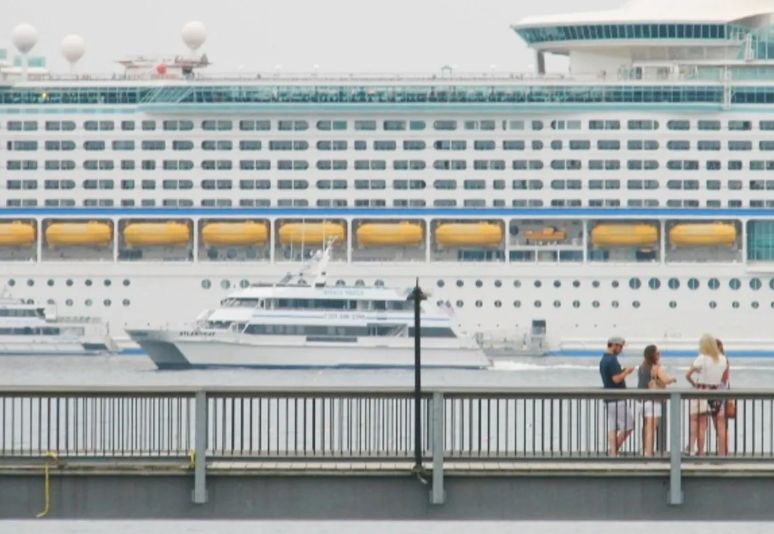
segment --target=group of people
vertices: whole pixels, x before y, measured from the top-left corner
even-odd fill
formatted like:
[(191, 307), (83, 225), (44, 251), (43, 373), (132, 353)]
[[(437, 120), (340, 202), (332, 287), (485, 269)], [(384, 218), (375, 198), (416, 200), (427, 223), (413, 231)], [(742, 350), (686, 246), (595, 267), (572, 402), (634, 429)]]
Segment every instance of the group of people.
[[(729, 387), (730, 369), (722, 342), (706, 333), (699, 340), (699, 355), (690, 366), (685, 376), (693, 388), (705, 390), (725, 389)], [(689, 404), (690, 425), (689, 432), (689, 454), (703, 455), (705, 451), (705, 441), (709, 418), (713, 421), (718, 440), (717, 455), (727, 455), (727, 425), (726, 414), (728, 403), (719, 399), (690, 399)], [(612, 456), (617, 455), (621, 447), (635, 428), (635, 406), (629, 399), (617, 398), (606, 402), (608, 437), (608, 453)], [(617, 358), (624, 348), (625, 341), (622, 337), (614, 336), (607, 341), (607, 349), (600, 362), (599, 367), (604, 389), (626, 389), (626, 378), (636, 371), (634, 367), (622, 367)], [(642, 363), (637, 369), (637, 387), (641, 389), (662, 389), (678, 381), (669, 376), (660, 361), (660, 351), (656, 345), (648, 345), (644, 350)], [(663, 400), (646, 400), (641, 403), (643, 423), (643, 455), (653, 456), (656, 432), (662, 416)]]

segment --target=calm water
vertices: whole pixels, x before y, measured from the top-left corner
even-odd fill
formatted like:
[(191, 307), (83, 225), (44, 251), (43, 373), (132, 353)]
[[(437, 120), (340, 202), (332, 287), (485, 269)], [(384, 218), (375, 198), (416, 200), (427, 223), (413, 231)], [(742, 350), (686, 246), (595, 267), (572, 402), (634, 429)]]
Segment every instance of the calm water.
[[(157, 371), (149, 359), (142, 356), (114, 356), (110, 357), (0, 357), (0, 384), (8, 386), (36, 385), (41, 386), (94, 386), (105, 385), (128, 386), (210, 386), (339, 387), (358, 386), (413, 387), (413, 372), (409, 370), (286, 370), (222, 369), (175, 371)], [(496, 360), (493, 368), (486, 370), (427, 370), (423, 372), (423, 384), (428, 387), (458, 386), (481, 387), (599, 387), (598, 358), (549, 358), (525, 358)], [(732, 360), (732, 387), (737, 388), (768, 388), (774, 384), (774, 359), (754, 358)], [(685, 358), (668, 358), (664, 362), (667, 371), (679, 380), (678, 387), (688, 387), (683, 377), (692, 359)], [(640, 363), (640, 357), (622, 356), (621, 363), (625, 366), (634, 366)], [(628, 379), (629, 387), (635, 387), (635, 376)]]
[[(692, 533), (725, 534), (729, 532), (764, 533), (772, 532), (772, 525), (763, 523), (639, 522), (630, 523), (604, 522), (529, 522), (519, 523), (485, 522), (450, 523), (444, 522), (367, 522), (333, 521), (325, 522), (223, 521), (0, 521), (0, 534), (32, 534), (47, 533), (80, 534), (213, 534), (283, 533), (290, 534), (328, 533), (345, 534), (367, 532), (374, 534), (408, 533), (439, 534), (465, 530), (482, 534), (516, 532), (544, 533), (567, 532), (586, 534), (618, 534), (624, 530), (629, 534), (652, 533), (655, 527), (662, 534)], [(413, 373), (407, 370), (356, 371), (352, 370), (319, 370), (279, 371), (247, 369), (172, 371), (157, 371), (149, 360), (140, 356), (129, 357), (36, 358), (0, 357), (0, 384), (7, 386), (111, 385), (124, 386), (154, 385), (159, 386), (238, 386), (337, 387), (358, 386), (413, 387)], [(423, 383), (428, 387), (458, 386), (477, 387), (600, 387), (596, 358), (521, 358), (497, 361), (492, 369), (479, 371), (453, 370), (428, 370), (423, 373)], [(732, 383), (734, 388), (769, 388), (774, 382), (774, 359), (738, 359), (732, 361)], [(664, 362), (669, 373), (679, 378), (679, 386), (688, 386), (683, 377), (691, 360), (674, 358)], [(626, 366), (639, 364), (639, 358), (623, 356), (620, 361)], [(629, 381), (630, 387), (634, 386), (633, 376)]]

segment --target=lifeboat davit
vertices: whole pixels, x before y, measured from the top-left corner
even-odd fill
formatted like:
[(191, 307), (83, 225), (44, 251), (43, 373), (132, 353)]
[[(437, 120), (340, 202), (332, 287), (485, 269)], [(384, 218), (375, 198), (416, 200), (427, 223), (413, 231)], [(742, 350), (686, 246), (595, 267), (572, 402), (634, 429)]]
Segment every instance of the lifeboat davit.
[(342, 223), (324, 222), (322, 223), (285, 223), (280, 226), (278, 234), (279, 240), (282, 245), (302, 245), (321, 246), (325, 244), (328, 240), (333, 239), (336, 245), (341, 245), (345, 240), (345, 228)]
[(673, 226), (669, 232), (669, 237), (670, 243), (674, 246), (731, 246), (735, 244), (737, 236), (737, 230), (734, 224), (726, 223), (685, 223)]
[(650, 246), (658, 243), (659, 238), (658, 234), (658, 230), (656, 226), (647, 224), (599, 224), (592, 229), (591, 234), (591, 240), (593, 245), (599, 247), (611, 247), (626, 246), (630, 247), (645, 246)]
[(566, 241), (567, 235), (566, 230), (561, 230), (554, 227), (545, 227), (539, 230), (529, 230), (524, 232), (524, 239), (528, 242), (546, 243)]
[(265, 244), (270, 239), (267, 224), (254, 221), (245, 221), (243, 222), (218, 222), (206, 223), (202, 230), (202, 239), (205, 245), (210, 246), (253, 246)]
[(45, 231), (46, 243), (50, 246), (55, 247), (78, 246), (109, 246), (112, 240), (112, 227), (109, 223), (93, 221), (87, 222), (58, 222), (52, 223), (47, 226)]
[(362, 224), (357, 228), (356, 235), (357, 244), (362, 247), (377, 246), (418, 246), (422, 244), (424, 236), (423, 228), (420, 224), (404, 222), (396, 223), (368, 223)]
[(146, 222), (130, 223), (126, 225), (123, 231), (123, 236), (125, 243), (129, 246), (186, 246), (190, 241), (190, 228), (186, 223), (169, 221), (171, 222)]
[(0, 223), (0, 246), (28, 246), (35, 243), (36, 235), (36, 229), (34, 224), (21, 221), (15, 221), (11, 222), (4, 222)]
[(476, 246), (491, 247), (495, 247), (501, 244), (503, 237), (503, 231), (500, 225), (491, 223), (446, 223), (438, 226), (435, 231), (435, 238), (438, 245), (449, 247)]

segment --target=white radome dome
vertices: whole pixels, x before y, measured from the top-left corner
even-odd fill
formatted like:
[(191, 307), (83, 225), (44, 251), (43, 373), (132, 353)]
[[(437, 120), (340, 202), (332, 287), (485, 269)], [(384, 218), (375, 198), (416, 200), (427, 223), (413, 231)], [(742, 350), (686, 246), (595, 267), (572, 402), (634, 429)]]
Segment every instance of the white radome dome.
[(191, 21), (186, 23), (182, 30), (182, 38), (186, 45), (193, 51), (197, 50), (206, 41), (207, 35), (207, 30), (203, 23), (199, 21)]
[(18, 25), (13, 29), (11, 37), (14, 45), (20, 53), (25, 54), (29, 52), (34, 47), (37, 42), (38, 36), (37, 30), (31, 24), (23, 23)]
[(80, 35), (70, 34), (63, 39), (61, 46), (62, 54), (69, 63), (74, 64), (79, 61), (85, 52), (85, 41)]

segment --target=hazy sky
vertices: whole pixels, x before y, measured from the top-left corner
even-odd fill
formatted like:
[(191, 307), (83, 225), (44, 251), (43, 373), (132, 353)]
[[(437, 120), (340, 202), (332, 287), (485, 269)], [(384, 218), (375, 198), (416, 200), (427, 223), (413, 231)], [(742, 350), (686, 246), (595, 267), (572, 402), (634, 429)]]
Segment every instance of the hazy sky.
[(213, 63), (210, 71), (273, 71), (280, 64), (283, 71), (310, 71), (317, 63), (321, 72), (436, 72), (443, 64), (457, 65), (460, 71), (488, 71), (495, 64), (498, 70), (525, 71), (533, 62), (533, 56), (509, 26), (525, 16), (606, 9), (622, 4), (624, 0), (544, 0), (537, 2), (521, 0), (85, 0), (3, 0), (0, 46), (11, 49), (10, 34), (16, 23), (27, 22), (38, 28), (39, 40), (31, 54), (46, 56), (50, 70), (65, 73), (68, 68), (60, 53), (61, 40), (69, 33), (78, 33), (86, 40), (87, 50), (78, 68), (79, 72), (106, 72), (118, 70), (114, 60), (133, 54), (159, 55), (183, 53), (187, 51), (180, 38), (180, 31), (185, 22), (197, 18), (208, 28), (208, 39), (202, 49)]

